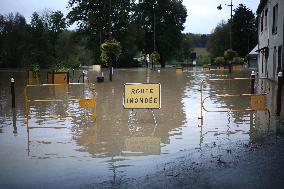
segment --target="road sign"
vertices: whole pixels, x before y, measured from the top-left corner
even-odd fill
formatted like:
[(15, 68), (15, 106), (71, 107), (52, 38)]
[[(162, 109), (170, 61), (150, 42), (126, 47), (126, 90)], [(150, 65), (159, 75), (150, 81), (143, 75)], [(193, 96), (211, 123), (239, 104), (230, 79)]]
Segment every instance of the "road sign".
[(261, 95), (255, 95), (251, 96), (251, 108), (254, 110), (265, 110), (265, 96), (267, 95), (263, 95), (263, 94)]
[(87, 98), (85, 99), (80, 99), (79, 102), (80, 107), (85, 108), (95, 108), (96, 106), (96, 102), (95, 98)]
[(124, 86), (124, 94), (123, 105), (125, 109), (160, 109), (161, 107), (161, 85), (158, 83), (126, 83)]

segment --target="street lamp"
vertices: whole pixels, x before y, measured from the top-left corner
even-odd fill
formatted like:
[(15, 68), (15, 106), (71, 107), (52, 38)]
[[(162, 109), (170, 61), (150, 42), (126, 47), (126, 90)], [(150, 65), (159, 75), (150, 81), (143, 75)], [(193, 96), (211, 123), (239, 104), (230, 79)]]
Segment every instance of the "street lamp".
[[(230, 23), (231, 21), (230, 26), (230, 49), (232, 49), (232, 18), (233, 14), (232, 16), (233, 8), (232, 0), (231, 1), (231, 3), (229, 4), (224, 4), (230, 7), (231, 11), (231, 15), (229, 16), (231, 16)], [(220, 4), (217, 8), (218, 10), (222, 10), (222, 5)]]
[[(156, 16), (155, 7), (157, 3), (157, 1), (155, 1), (153, 5), (153, 50), (155, 53), (156, 49)], [(145, 21), (149, 22), (147, 21), (149, 21), (149, 17), (147, 16), (145, 19)], [(152, 60), (152, 70), (154, 67), (153, 61)]]

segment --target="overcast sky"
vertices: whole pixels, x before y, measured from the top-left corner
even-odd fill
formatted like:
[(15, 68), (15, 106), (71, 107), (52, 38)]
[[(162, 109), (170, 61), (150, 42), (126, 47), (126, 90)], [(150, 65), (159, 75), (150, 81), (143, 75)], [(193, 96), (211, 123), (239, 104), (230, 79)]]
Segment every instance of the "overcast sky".
[[(230, 4), (230, 0), (183, 0), (183, 4), (187, 7), (188, 15), (187, 20), (185, 24), (185, 28), (184, 32), (199, 33), (211, 33), (217, 24), (223, 20), (228, 20), (230, 16), (230, 8), (224, 4)], [(6, 14), (10, 12), (18, 12), (25, 16), (29, 23), (31, 15), (35, 11), (42, 11), (43, 9), (60, 10), (66, 15), (68, 12), (67, 6), (68, 0), (0, 0), (0, 14)], [(234, 9), (241, 3), (244, 4), (255, 12), (259, 3), (259, 0), (233, 0)], [(217, 6), (222, 4), (223, 10), (217, 10)]]

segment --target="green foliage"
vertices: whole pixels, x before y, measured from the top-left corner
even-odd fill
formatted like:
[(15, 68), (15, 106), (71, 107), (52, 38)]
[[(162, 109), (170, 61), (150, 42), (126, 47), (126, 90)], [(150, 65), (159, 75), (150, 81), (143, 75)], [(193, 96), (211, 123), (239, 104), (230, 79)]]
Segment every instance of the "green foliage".
[(235, 13), (233, 17), (232, 28), (233, 48), (233, 49), (237, 51), (239, 55), (243, 57), (250, 52), (253, 47), (257, 44), (257, 20), (252, 10), (251, 10), (243, 4), (240, 4), (234, 11)]
[(246, 62), (249, 62), (251, 58), (248, 54), (244, 57), (244, 61)]
[(211, 62), (211, 57), (209, 56), (200, 56), (202, 55), (198, 56), (196, 61), (198, 66), (201, 66), (205, 64), (210, 64)]
[(229, 49), (225, 51), (224, 54), (224, 59), (227, 61), (233, 61), (234, 58), (238, 56), (237, 52), (233, 50)]
[[(14, 14), (11, 13), (4, 16), (0, 14), (0, 67), (30, 67), (37, 64), (42, 68), (46, 68), (55, 65), (59, 62), (69, 62), (68, 65), (72, 65), (72, 67), (77, 67), (78, 62), (74, 62), (75, 60), (84, 65), (91, 64), (94, 62), (89, 50), (85, 49), (86, 43), (85, 44), (86, 38), (79, 36), (77, 32), (66, 31), (66, 20), (60, 11), (44, 11), (39, 13), (35, 11), (32, 15), (30, 24), (26, 23), (25, 18), (18, 13)], [(62, 68), (56, 68), (57, 70)]]
[(66, 67), (65, 65), (61, 63), (56, 63), (58, 64), (52, 65), (51, 70), (55, 72), (68, 72), (70, 68)]
[(223, 53), (225, 50), (230, 48), (230, 28), (232, 22), (232, 48), (237, 51), (240, 56), (244, 57), (251, 49), (251, 48), (255, 46), (257, 42), (257, 24), (256, 26), (257, 21), (255, 16), (253, 12), (244, 5), (240, 4), (234, 11), (233, 20), (226, 22), (222, 21), (221, 23), (217, 25), (213, 32), (210, 36), (207, 44), (207, 48), (214, 57), (223, 56)]
[(158, 64), (160, 59), (160, 54), (156, 51), (154, 51), (150, 56), (151, 60), (153, 63), (154, 64)]
[(217, 57), (214, 59), (214, 63), (219, 66), (224, 66), (225, 62), (225, 61), (224, 57)]
[(31, 71), (32, 71), (33, 78), (39, 78), (40, 76), (40, 66), (37, 64), (33, 64), (29, 67), (31, 67)]
[[(98, 63), (101, 59), (100, 45), (108, 38), (112, 37), (120, 41), (127, 42), (123, 40), (131, 35), (136, 35), (136, 31), (130, 33), (127, 33), (129, 26), (132, 22), (134, 16), (132, 11), (134, 7), (134, 3), (132, 0), (114, 1), (88, 0), (69, 0), (68, 6), (71, 10), (68, 15), (69, 20), (71, 24), (76, 23), (79, 29), (79, 32), (87, 38), (87, 42), (86, 47), (91, 51), (94, 58)], [(124, 50), (130, 47), (123, 45), (122, 49)]]
[(230, 45), (230, 40), (229, 36), (230, 30), (230, 25), (228, 24), (223, 21), (217, 25), (213, 32), (209, 37), (208, 42), (206, 46), (208, 50), (212, 55), (214, 57), (223, 56), (226, 49), (229, 49)]
[(68, 59), (64, 61), (63, 62), (63, 66), (68, 69), (70, 69), (79, 68), (80, 64), (81, 63), (77, 60), (73, 59)]
[(181, 50), (183, 58), (184, 59), (188, 59), (186, 60), (190, 59), (190, 54), (192, 51), (194, 47), (194, 39), (191, 34), (185, 34), (181, 35), (184, 37), (182, 37), (181, 48), (183, 50)]
[(111, 63), (113, 61), (118, 59), (120, 54), (121, 54), (121, 48), (120, 43), (113, 39), (111, 40), (106, 40), (106, 42), (102, 44), (101, 45), (101, 61), (106, 64), (107, 63)]
[[(0, 67), (21, 67), (28, 66), (32, 64), (39, 64), (41, 68), (46, 68), (59, 62), (67, 60), (79, 60), (81, 64), (86, 65), (97, 63), (101, 63), (101, 46), (100, 46), (105, 39), (114, 38), (121, 42), (121, 48), (122, 54), (118, 60), (120, 66), (133, 64), (133, 58), (140, 50), (145, 54), (150, 54), (154, 48), (153, 44), (155, 32), (156, 43), (155, 47), (160, 54), (160, 63), (164, 66), (166, 61), (174, 58), (182, 61), (190, 49), (190, 45), (186, 39), (183, 48), (181, 44), (183, 38), (181, 32), (184, 28), (184, 24), (187, 16), (187, 12), (185, 7), (180, 0), (171, 0), (155, 1), (151, 0), (137, 1), (130, 0), (120, 1), (111, 1), (89, 0), (69, 0), (68, 5), (70, 11), (66, 19), (61, 11), (50, 11), (34, 12), (31, 17), (31, 23), (27, 24), (24, 17), (19, 14), (9, 14), (4, 16), (0, 14)], [(68, 19), (69, 24), (77, 23), (79, 29), (75, 32), (66, 32), (67, 20)], [(104, 61), (109, 57), (105, 55), (102, 55)]]
[[(182, 3), (182, 1), (165, 0), (161, 1), (145, 0), (143, 1), (138, 1), (137, 6), (137, 25), (142, 27), (142, 30), (145, 32), (141, 41), (139, 50), (144, 50), (148, 55), (154, 50), (153, 45), (154, 35), (155, 33), (156, 44), (156, 48), (159, 53), (160, 51), (160, 62), (162, 66), (165, 66), (165, 62), (180, 55), (181, 50), (182, 34), (181, 32), (184, 28), (184, 24), (186, 20), (187, 15), (187, 11), (185, 7)], [(155, 23), (155, 28), (154, 25), (154, 21)]]
[(27, 25), (24, 17), (18, 13), (14, 14), (10, 13), (10, 14), (4, 16), (0, 15), (0, 66), (3, 67), (11, 67), (24, 66), (31, 63), (26, 59), (29, 57), (29, 41), (25, 39), (29, 36)]
[(233, 64), (240, 64), (244, 62), (244, 59), (240, 57), (234, 57), (233, 60)]
[(51, 12), (51, 13), (49, 17), (49, 28), (51, 32), (57, 34), (57, 35), (61, 33), (65, 30), (66, 30), (66, 18), (64, 18), (64, 14), (60, 11), (55, 11)]

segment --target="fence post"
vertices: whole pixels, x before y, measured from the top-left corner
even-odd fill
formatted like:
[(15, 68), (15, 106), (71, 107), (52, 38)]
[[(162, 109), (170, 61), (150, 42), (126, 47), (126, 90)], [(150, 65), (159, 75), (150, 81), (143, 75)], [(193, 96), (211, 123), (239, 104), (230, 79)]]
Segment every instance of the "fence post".
[(256, 75), (254, 71), (252, 71), (251, 76), (251, 94), (254, 94), (255, 92), (254, 85), (255, 87), (255, 79)]
[(11, 83), (10, 81), (11, 85), (11, 89), (12, 103), (12, 108), (15, 108), (15, 82), (14, 78), (11, 78)]
[(82, 80), (84, 84), (84, 79), (85, 77), (84, 70), (82, 74)]
[(281, 107), (282, 103), (281, 100), (282, 96), (281, 92), (282, 94), (283, 79), (283, 73), (280, 71), (278, 74), (278, 81), (277, 96), (277, 107), (276, 116), (280, 116), (281, 111)]

